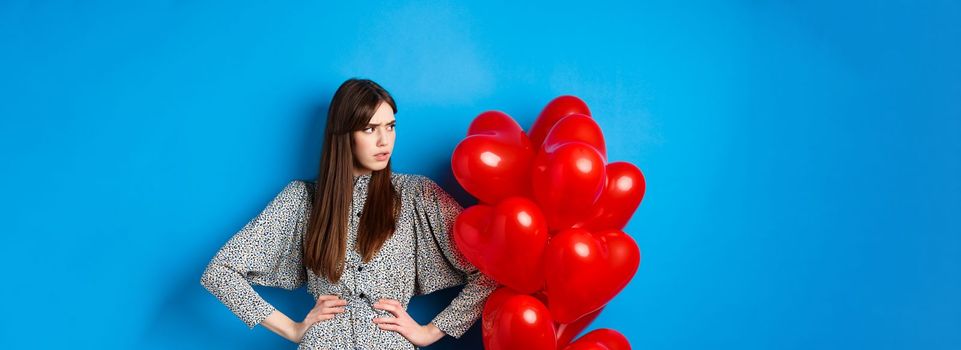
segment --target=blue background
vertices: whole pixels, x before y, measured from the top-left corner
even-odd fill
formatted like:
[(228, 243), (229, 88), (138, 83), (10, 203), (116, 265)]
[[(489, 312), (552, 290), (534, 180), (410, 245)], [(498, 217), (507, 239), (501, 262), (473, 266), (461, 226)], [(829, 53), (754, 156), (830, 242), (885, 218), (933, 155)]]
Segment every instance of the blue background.
[[(251, 331), (199, 284), (200, 273), (217, 249), (291, 180), (315, 177), (324, 119), (317, 116), (344, 78), (368, 77), (388, 88), (399, 104), (395, 171), (429, 175), (468, 206), (472, 201), (450, 176), (449, 155), (475, 115), (490, 108), (504, 110), (528, 128), (547, 100), (566, 93), (586, 100), (607, 137), (610, 159), (631, 161), (645, 171), (649, 192), (627, 229), (644, 252), (639, 273), (592, 326), (617, 328), (639, 349), (961, 349), (961, 24), (961, 4), (955, 1), (813, 2), (785, 1), (570, 3), (544, 2), (465, 4), (449, 2), (335, 4), (318, 1), (4, 1), (0, 3), (0, 152), (3, 288), (0, 349), (31, 347), (227, 349), (295, 348), (261, 326)], [(303, 317), (311, 303), (306, 293), (260, 288), (268, 300), (293, 317)], [(450, 289), (441, 295), (417, 299), (411, 311), (425, 323), (457, 292)], [(481, 348), (477, 326), (461, 340), (446, 339), (433, 348)]]

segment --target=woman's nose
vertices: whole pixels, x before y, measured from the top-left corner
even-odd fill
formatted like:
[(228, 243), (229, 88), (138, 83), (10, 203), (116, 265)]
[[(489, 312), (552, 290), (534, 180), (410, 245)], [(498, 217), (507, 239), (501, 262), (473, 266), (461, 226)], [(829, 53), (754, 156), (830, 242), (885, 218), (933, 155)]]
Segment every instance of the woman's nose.
[(384, 146), (386, 145), (387, 137), (386, 132), (382, 130), (378, 130), (377, 145), (380, 146)]

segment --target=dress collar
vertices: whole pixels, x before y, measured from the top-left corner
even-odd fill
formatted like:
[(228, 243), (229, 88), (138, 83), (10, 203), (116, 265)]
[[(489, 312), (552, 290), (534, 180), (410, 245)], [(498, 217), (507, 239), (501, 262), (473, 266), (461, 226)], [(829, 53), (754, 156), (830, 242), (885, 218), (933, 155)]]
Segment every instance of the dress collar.
[(366, 174), (358, 175), (354, 175), (353, 178), (353, 182), (355, 187), (359, 185), (366, 185), (369, 181), (371, 177), (371, 176), (370, 172)]

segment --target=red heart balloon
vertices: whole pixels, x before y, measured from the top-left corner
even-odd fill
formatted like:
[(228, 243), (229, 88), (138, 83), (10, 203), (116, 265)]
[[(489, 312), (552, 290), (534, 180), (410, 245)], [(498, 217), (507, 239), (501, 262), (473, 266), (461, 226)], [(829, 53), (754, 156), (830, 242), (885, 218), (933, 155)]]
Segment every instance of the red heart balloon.
[[(483, 320), (488, 320), (492, 319), (494, 310), (499, 310), (500, 306), (507, 298), (518, 295), (525, 295), (505, 286), (499, 286), (489, 295), (484, 303), (484, 306), (482, 312), (482, 316)], [(482, 324), (485, 328), (487, 326)]]
[(544, 256), (546, 291), (549, 307), (554, 318), (560, 323), (570, 323), (604, 306), (625, 287), (637, 271), (640, 261), (640, 251), (634, 240), (626, 234), (616, 230), (604, 231), (593, 234), (586, 230), (576, 228), (563, 231), (552, 237)]
[(629, 341), (624, 335), (612, 329), (597, 329), (586, 334), (573, 343), (562, 349), (567, 350), (630, 350), (631, 348)]
[(515, 120), (505, 113), (500, 111), (485, 111), (477, 116), (471, 123), (468, 128), (467, 136), (482, 134), (495, 135), (501, 136), (508, 139), (516, 140), (520, 143), (530, 144), (529, 139), (520, 126)]
[(485, 350), (507, 350), (520, 349), (543, 350), (555, 350), (556, 346), (554, 329), (552, 317), (546, 306), (535, 298), (528, 295), (520, 294), (507, 288), (497, 288), (488, 298), (483, 311), (482, 333)]
[(528, 134), (533, 145), (538, 148), (541, 145), (548, 133), (558, 120), (568, 115), (576, 113), (587, 115), (592, 115), (585, 102), (575, 96), (569, 95), (564, 95), (554, 99), (547, 104), (536, 119), (529, 131)]
[(591, 324), (600, 314), (603, 311), (604, 307), (601, 308), (578, 319), (571, 323), (559, 323), (555, 322), (555, 330), (557, 337), (557, 347), (562, 348), (568, 344), (579, 334)]
[(479, 237), (487, 231), (495, 208), (487, 205), (479, 204), (467, 208), (457, 215), (453, 228), (452, 227), (455, 246), (473, 265), (486, 274), (484, 270), (488, 268), (484, 264), (486, 260), (478, 258), (486, 254), (484, 243)]
[(560, 119), (550, 130), (543, 142), (542, 147), (549, 151), (564, 143), (573, 141), (582, 142), (592, 146), (600, 153), (605, 160), (607, 159), (605, 141), (601, 129), (594, 119), (587, 115), (581, 114), (572, 114)]
[(615, 162), (607, 165), (606, 170), (607, 179), (606, 185), (594, 207), (594, 214), (585, 223), (574, 227), (582, 227), (591, 231), (598, 231), (611, 229), (622, 230), (626, 225), (638, 207), (644, 195), (646, 186), (644, 177), (641, 171), (631, 163), (623, 162)]
[(455, 221), (453, 232), (455, 244), (468, 260), (481, 271), (499, 283), (525, 293), (532, 293), (543, 288), (543, 277), (541, 264), (548, 237), (548, 229), (542, 213), (535, 203), (525, 197), (509, 197), (493, 207), (485, 205), (475, 205), (461, 212)]
[(463, 188), (484, 203), (493, 204), (507, 197), (518, 195), (529, 195), (530, 190), (529, 186), (530, 166), (534, 153), (530, 141), (515, 121), (502, 112), (491, 111), (480, 114), (469, 127), (468, 136), (457, 145), (451, 158), (451, 167), (454, 175)]
[(565, 229), (588, 219), (593, 212), (592, 207), (602, 191), (606, 178), (606, 171), (604, 161), (598, 151), (589, 145), (578, 142), (570, 142), (559, 145), (550, 151), (541, 150), (534, 159), (531, 176), (532, 182), (531, 186), (534, 197), (540, 206), (547, 220), (548, 225), (551, 230)]
[(484, 307), (482, 311), (482, 316), (484, 319), (488, 319), (492, 317), (492, 312), (498, 308), (508, 297), (519, 295), (530, 295), (539, 301), (544, 305), (546, 305), (546, 295), (541, 290), (532, 294), (527, 294), (519, 292), (507, 286), (498, 286), (487, 298), (484, 304)]

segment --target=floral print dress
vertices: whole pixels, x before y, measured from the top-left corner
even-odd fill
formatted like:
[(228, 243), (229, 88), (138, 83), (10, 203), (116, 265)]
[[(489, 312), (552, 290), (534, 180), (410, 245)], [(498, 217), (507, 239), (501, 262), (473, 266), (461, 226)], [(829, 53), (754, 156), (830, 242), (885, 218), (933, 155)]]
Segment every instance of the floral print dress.
[(315, 299), (321, 295), (335, 294), (349, 302), (346, 311), (329, 320), (317, 322), (308, 329), (298, 349), (413, 349), (417, 348), (396, 332), (379, 329), (371, 320), (376, 317), (393, 317), (387, 311), (373, 309), (372, 304), (380, 298), (398, 300), (406, 309), (412, 297), (459, 285), (465, 285), (460, 294), (431, 321), (446, 334), (458, 338), (479, 318), (485, 299), (498, 285), (471, 265), (455, 247), (451, 236), (453, 224), (462, 207), (432, 180), (420, 175), (393, 173), (391, 179), (401, 198), (401, 209), (394, 234), (384, 244), (371, 261), (363, 263), (360, 255), (354, 248), (360, 214), (363, 209), (371, 174), (355, 176), (348, 232), (346, 259), (341, 279), (337, 284), (306, 269), (302, 263), (302, 246), (314, 190), (314, 182), (299, 180), (290, 181), (261, 213), (252, 219), (221, 248), (209, 262), (201, 278), (201, 284), (251, 329), (261, 322), (276, 309), (252, 288), (252, 284), (293, 290), (305, 285)]

